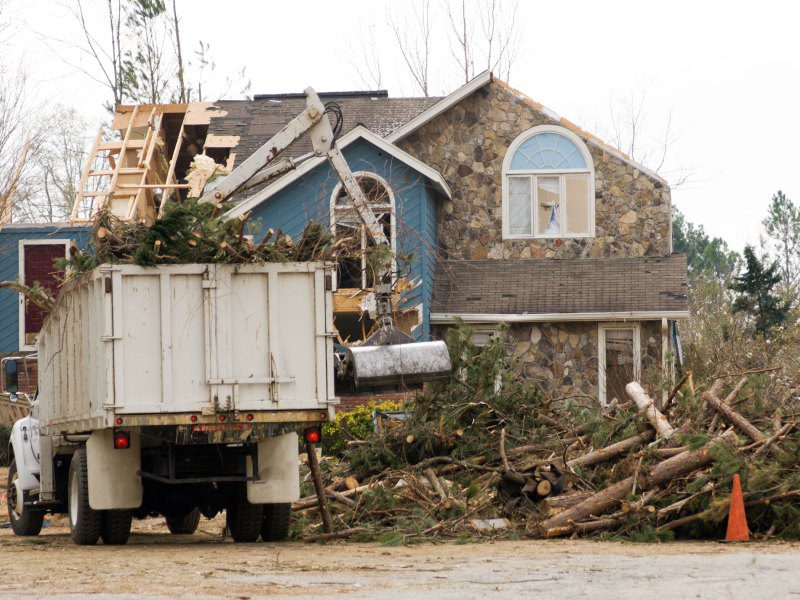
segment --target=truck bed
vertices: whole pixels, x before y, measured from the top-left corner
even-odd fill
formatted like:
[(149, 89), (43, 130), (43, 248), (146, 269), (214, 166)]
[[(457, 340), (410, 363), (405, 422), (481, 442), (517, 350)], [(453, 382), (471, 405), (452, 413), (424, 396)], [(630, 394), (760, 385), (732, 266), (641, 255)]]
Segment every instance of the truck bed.
[(130, 265), (103, 265), (67, 283), (38, 338), (40, 389), (38, 415), (45, 434), (71, 433), (112, 426), (123, 418), (126, 425), (162, 425), (213, 421), (216, 415), (247, 413), (254, 422), (316, 421), (333, 411), (332, 303), (329, 266), (319, 263), (269, 263), (260, 265), (198, 264), (147, 268)]

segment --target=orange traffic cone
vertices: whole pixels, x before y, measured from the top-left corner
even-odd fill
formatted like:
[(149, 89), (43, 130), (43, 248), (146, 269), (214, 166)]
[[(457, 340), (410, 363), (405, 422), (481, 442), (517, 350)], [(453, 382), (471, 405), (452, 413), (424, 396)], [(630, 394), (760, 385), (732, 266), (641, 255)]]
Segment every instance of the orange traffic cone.
[(735, 474), (733, 478), (733, 483), (726, 537), (725, 542), (744, 541), (749, 541), (750, 539), (746, 517), (739, 474)]

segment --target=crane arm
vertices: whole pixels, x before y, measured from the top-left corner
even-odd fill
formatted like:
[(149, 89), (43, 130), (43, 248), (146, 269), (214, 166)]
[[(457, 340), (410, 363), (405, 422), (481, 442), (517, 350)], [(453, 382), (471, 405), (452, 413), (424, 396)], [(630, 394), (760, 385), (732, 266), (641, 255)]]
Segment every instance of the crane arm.
[(381, 225), (370, 208), (369, 203), (341, 152), (335, 143), (334, 134), (329, 121), (325, 114), (325, 107), (312, 87), (305, 89), (307, 108), (293, 119), (220, 182), (215, 188), (202, 196), (199, 202), (223, 202), (250, 183), (254, 179), (264, 181), (293, 169), (303, 161), (290, 159), (275, 166), (274, 170), (268, 165), (293, 142), (308, 132), (311, 138), (315, 156), (325, 156), (342, 183), (360, 219), (376, 244), (389, 244)]

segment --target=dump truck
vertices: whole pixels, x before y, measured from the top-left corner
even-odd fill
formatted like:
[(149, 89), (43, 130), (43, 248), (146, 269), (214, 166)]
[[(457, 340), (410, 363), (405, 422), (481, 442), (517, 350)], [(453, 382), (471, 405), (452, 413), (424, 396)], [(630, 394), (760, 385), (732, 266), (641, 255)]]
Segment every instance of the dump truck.
[(8, 497), (11, 526), (18, 535), (38, 535), (45, 513), (68, 513), (72, 539), (79, 544), (127, 542), (132, 519), (162, 514), (173, 533), (193, 533), (201, 515), (210, 518), (224, 509), (231, 536), (236, 541), (276, 540), (287, 536), (291, 503), (299, 498), (298, 432), (318, 440), (318, 426), (333, 415), (332, 281), (330, 264), (298, 263), (168, 265), (148, 268), (131, 265), (103, 265), (66, 283), (38, 338), (39, 387), (30, 415), (13, 425)]
[[(128, 264), (105, 264), (66, 282), (37, 339), (39, 390), (32, 402), (32, 413), (12, 427), (8, 498), (10, 521), (16, 535), (38, 535), (46, 512), (67, 512), (73, 540), (79, 544), (123, 544), (129, 538), (132, 518), (162, 514), (173, 534), (193, 532), (201, 515), (211, 518), (223, 510), (234, 541), (279, 540), (288, 535), (291, 503), (299, 498), (298, 432), (303, 432), (307, 442), (320, 441), (319, 425), (334, 412), (334, 367), (360, 387), (417, 384), (450, 376), (449, 352), (443, 341), (418, 342), (395, 326), (391, 266), (376, 275), (376, 330), (358, 347), (349, 347), (343, 357), (333, 354), (332, 292), (335, 285), (332, 264), (306, 263), (191, 264), (144, 267)], [(336, 143), (343, 121), (340, 107), (330, 102), (324, 106), (312, 88), (306, 90), (307, 108), (228, 175), (206, 190), (199, 202), (225, 203), (238, 191), (285, 173), (312, 156), (325, 157), (338, 175), (365, 230), (376, 245), (387, 245), (385, 234)], [(315, 151), (304, 157), (272, 163), (281, 152), (307, 131)]]

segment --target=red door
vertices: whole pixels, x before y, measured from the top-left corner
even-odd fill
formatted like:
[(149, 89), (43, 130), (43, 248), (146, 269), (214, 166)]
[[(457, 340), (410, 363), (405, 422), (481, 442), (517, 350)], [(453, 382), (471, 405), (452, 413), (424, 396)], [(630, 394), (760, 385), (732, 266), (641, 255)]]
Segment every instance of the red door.
[[(24, 278), (24, 283), (29, 286), (37, 282), (54, 296), (58, 294), (59, 281), (54, 263), (56, 259), (65, 257), (65, 244), (32, 244), (23, 246)], [(40, 331), (47, 312), (26, 299), (24, 317), (24, 336), (26, 345), (35, 345), (36, 334)]]

